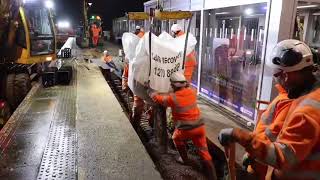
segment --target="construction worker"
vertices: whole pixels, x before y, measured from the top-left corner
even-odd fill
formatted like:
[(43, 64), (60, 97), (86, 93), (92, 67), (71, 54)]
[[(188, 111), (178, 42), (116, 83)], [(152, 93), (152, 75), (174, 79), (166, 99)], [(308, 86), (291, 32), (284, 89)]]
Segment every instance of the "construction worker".
[[(196, 55), (195, 51), (192, 51), (191, 53), (186, 56), (185, 65), (185, 69), (184, 74), (188, 82), (191, 83), (192, 79), (193, 72), (196, 65), (197, 64), (196, 59)], [(171, 28), (172, 33), (174, 38), (181, 36), (185, 34), (182, 29), (182, 27), (178, 24), (173, 24)]]
[(110, 63), (112, 61), (112, 57), (106, 49), (103, 53), (104, 55), (103, 59), (106, 63)]
[[(134, 124), (139, 122), (140, 119), (144, 109), (144, 101), (139, 97), (135, 95), (134, 96), (134, 100), (132, 110), (131, 122)], [(122, 88), (125, 92), (126, 91), (129, 89), (128, 86), (128, 79), (129, 69), (129, 65), (127, 62), (124, 67), (124, 70), (122, 76)], [(141, 38), (144, 36), (144, 32), (142, 28), (140, 26), (136, 26), (135, 34), (140, 38)]]
[(97, 27), (98, 26), (94, 23), (91, 28), (92, 34), (92, 40), (93, 46), (97, 46), (98, 44), (100, 34), (101, 30), (101, 28)]
[(145, 33), (143, 29), (143, 28), (140, 27), (142, 26), (136, 26), (135, 30), (135, 34), (140, 38), (142, 38), (143, 37)]
[(273, 179), (310, 180), (319, 179), (320, 175), (320, 96), (320, 83), (313, 74), (314, 70), (313, 56), (309, 47), (304, 43), (300, 41), (291, 39), (282, 41), (276, 45), (270, 59), (267, 60), (267, 65), (274, 70), (274, 76), (277, 76), (280, 81), (282, 81), (290, 99), (294, 99), (291, 104), (280, 132), (274, 142), (267, 141), (256, 137), (254, 133), (249, 132), (236, 128), (230, 128), (221, 130), (218, 138), (221, 144), (226, 146), (233, 142), (237, 142), (246, 148), (247, 152), (259, 161), (269, 165), (266, 177), (266, 179)]
[(216, 179), (216, 174), (214, 166), (212, 162), (212, 158), (209, 153), (206, 140), (206, 135), (204, 123), (200, 117), (200, 110), (197, 105), (197, 96), (193, 89), (188, 87), (188, 83), (183, 73), (179, 72), (174, 72), (170, 78), (171, 85), (173, 89), (174, 93), (164, 94), (160, 94), (149, 89), (149, 94), (153, 101), (164, 106), (172, 108), (172, 113), (175, 129), (172, 137), (176, 147), (182, 159), (183, 163), (190, 164), (191, 162), (188, 157), (186, 147), (186, 141), (191, 140), (198, 149), (198, 153), (202, 160), (206, 173), (210, 179)]
[[(278, 96), (274, 98), (272, 102), (268, 105), (267, 109), (262, 112), (258, 119), (257, 123), (253, 132), (257, 138), (260, 138), (266, 141), (274, 142), (279, 133), (282, 128), (284, 122), (292, 101), (293, 100), (288, 98), (288, 94), (283, 87), (282, 82), (280, 82), (275, 78), (278, 82), (275, 86), (278, 92)], [(264, 180), (267, 170), (267, 166), (255, 160), (249, 153), (245, 153), (243, 160), (243, 164), (246, 168), (248, 172), (253, 175), (260, 180)]]

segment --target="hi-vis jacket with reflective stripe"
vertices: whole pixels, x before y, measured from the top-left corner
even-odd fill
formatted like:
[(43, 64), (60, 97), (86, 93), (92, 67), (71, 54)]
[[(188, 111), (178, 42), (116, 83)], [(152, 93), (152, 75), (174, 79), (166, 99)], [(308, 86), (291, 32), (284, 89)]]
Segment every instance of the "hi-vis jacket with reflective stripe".
[[(184, 74), (188, 82), (191, 82), (194, 69), (197, 64), (196, 57), (196, 53), (197, 52), (193, 51), (186, 56), (185, 65), (185, 69)], [(185, 34), (183, 31), (180, 31), (177, 36), (181, 36)]]
[[(260, 118), (259, 118), (252, 136), (253, 141), (257, 139), (265, 141), (274, 142), (276, 139), (282, 128), (292, 101), (292, 100), (288, 98), (288, 95), (286, 91), (280, 84), (276, 84), (275, 87), (278, 92), (278, 96), (274, 98), (272, 102), (268, 105), (267, 109), (263, 112)], [(267, 172), (267, 165), (254, 161), (248, 169), (249, 172), (253, 172), (257, 175), (257, 179), (264, 180)], [(249, 152), (247, 156), (253, 158)], [(255, 149), (258, 151), (260, 149)]]
[(277, 138), (274, 142), (264, 141), (257, 139), (252, 139), (252, 134), (246, 137), (241, 133), (239, 129), (234, 132), (235, 137), (243, 137), (237, 139), (239, 143), (246, 147), (247, 151), (261, 161), (275, 168), (272, 175), (278, 179), (300, 179), (309, 180), (320, 179), (320, 89), (318, 85), (312, 92), (293, 101), (290, 108), (282, 129)]
[(200, 126), (204, 124), (200, 118), (200, 111), (197, 105), (197, 98), (196, 94), (193, 89), (189, 88), (184, 88), (174, 93), (166, 94), (152, 94), (151, 97), (155, 102), (163, 105), (164, 106), (171, 107), (172, 109), (172, 114), (174, 123), (176, 128), (178, 129), (187, 130), (195, 128)]
[(280, 84), (276, 84), (275, 87), (279, 93), (269, 105), (266, 110), (262, 113), (261, 117), (258, 121), (255, 128), (254, 132), (257, 137), (267, 140), (274, 141), (281, 129), (292, 101), (292, 100), (288, 98), (288, 95), (286, 91)]

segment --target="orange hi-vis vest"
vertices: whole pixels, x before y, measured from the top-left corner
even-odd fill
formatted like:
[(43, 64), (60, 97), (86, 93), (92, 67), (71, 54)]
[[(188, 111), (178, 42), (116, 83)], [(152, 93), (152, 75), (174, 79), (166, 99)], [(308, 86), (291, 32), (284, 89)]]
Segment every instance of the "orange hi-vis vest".
[(248, 136), (244, 133), (240, 133), (238, 129), (234, 133), (236, 138), (238, 136), (238, 142), (244, 146), (248, 152), (260, 161), (270, 165), (266, 178), (271, 180), (273, 176), (277, 179), (304, 180), (312, 180), (319, 179), (320, 175), (320, 86), (318, 81), (313, 90), (308, 94), (300, 97), (292, 102), (285, 121), (284, 121), (282, 129), (274, 142), (257, 139), (252, 138), (252, 133)]
[(107, 63), (110, 63), (112, 60), (112, 56), (108, 55), (104, 57), (104, 61)]
[[(269, 104), (267, 108), (262, 114), (256, 125), (254, 132), (257, 136), (264, 137), (265, 137), (269, 140), (273, 140), (274, 142), (277, 133), (279, 133), (281, 129), (287, 113), (291, 104), (292, 100), (288, 98), (288, 95), (286, 91), (280, 84), (276, 84), (275, 87), (276, 88), (278, 92), (278, 96), (274, 98), (272, 102)], [(272, 130), (278, 130), (278, 132), (272, 132)], [(273, 128), (270, 128), (271, 124)], [(280, 129), (277, 127), (281, 126)], [(274, 122), (277, 121), (276, 123)]]
[(279, 167), (274, 172), (275, 176), (282, 179), (300, 179), (309, 180), (320, 179), (320, 83), (316, 82), (314, 89), (310, 93), (295, 100), (293, 102), (290, 108), (286, 121), (284, 122), (282, 130), (279, 135), (276, 142), (272, 145), (268, 147), (269, 152), (270, 152), (266, 158), (270, 158), (270, 165), (274, 164), (273, 167)]
[(159, 95), (161, 94), (155, 94), (151, 95), (152, 99), (157, 103), (164, 105), (162, 106), (171, 107), (172, 109), (172, 115), (174, 123), (176, 128), (182, 130), (188, 130), (196, 128), (204, 124), (202, 120), (200, 118), (200, 111), (197, 105), (197, 96), (193, 89), (189, 88), (184, 88), (174, 93)]
[[(273, 101), (268, 105), (267, 109), (263, 112), (261, 116), (258, 120), (255, 129), (253, 133), (253, 139), (258, 139), (271, 142), (275, 142), (276, 138), (281, 130), (292, 101), (292, 100), (288, 98), (288, 95), (284, 88), (279, 84), (276, 84), (275, 86), (279, 93), (277, 97), (273, 99)], [(254, 161), (248, 168), (248, 172), (255, 173), (255, 174), (259, 180), (264, 180), (267, 172), (267, 165)], [(253, 155), (248, 154), (248, 157), (251, 157)]]
[(93, 27), (91, 28), (93, 35), (93, 37), (98, 37), (101, 30), (101, 29), (97, 27)]
[(140, 38), (142, 38), (144, 36), (145, 32), (141, 31), (136, 35)]
[[(192, 80), (192, 76), (194, 71), (194, 67), (195, 68), (197, 64), (196, 57), (196, 53), (197, 52), (193, 51), (191, 53), (186, 56), (185, 65), (185, 69), (184, 74), (188, 82), (191, 82)], [(181, 36), (185, 34), (183, 31), (180, 31), (177, 35), (177, 37)]]

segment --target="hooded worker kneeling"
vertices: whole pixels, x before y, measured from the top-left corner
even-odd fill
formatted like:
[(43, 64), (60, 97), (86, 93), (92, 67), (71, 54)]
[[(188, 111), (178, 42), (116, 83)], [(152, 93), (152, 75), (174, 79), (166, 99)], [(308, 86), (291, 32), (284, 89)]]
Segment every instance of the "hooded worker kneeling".
[(182, 72), (177, 72), (172, 75), (170, 79), (173, 92), (166, 94), (159, 94), (159, 93), (150, 91), (149, 94), (153, 101), (166, 107), (172, 107), (172, 113), (175, 129), (172, 137), (175, 145), (182, 159), (183, 163), (188, 164), (191, 162), (187, 155), (186, 142), (188, 140), (192, 140), (193, 144), (198, 148), (198, 153), (202, 160), (205, 171), (210, 180), (212, 179), (216, 179), (216, 174), (214, 166), (212, 162), (212, 158), (209, 153), (206, 140), (206, 133), (204, 123), (202, 119), (200, 119), (200, 110), (197, 105), (197, 96), (193, 89), (188, 87), (188, 83)]

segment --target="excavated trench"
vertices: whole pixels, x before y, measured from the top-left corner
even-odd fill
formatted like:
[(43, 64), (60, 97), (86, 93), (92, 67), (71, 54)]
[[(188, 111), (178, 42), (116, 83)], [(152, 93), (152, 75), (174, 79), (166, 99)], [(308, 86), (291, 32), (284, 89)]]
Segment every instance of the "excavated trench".
[[(175, 148), (173, 143), (170, 138), (169, 143), (168, 151), (164, 152), (154, 141), (153, 135), (153, 131), (149, 124), (148, 119), (144, 113), (139, 124), (132, 124), (136, 131), (149, 154), (156, 165), (157, 169), (165, 180), (172, 180), (183, 179), (198, 180), (207, 179), (203, 171), (200, 161), (192, 144), (188, 144), (188, 154), (190, 158), (195, 163), (191, 166), (184, 165), (177, 162), (176, 159), (179, 155)], [(130, 117), (133, 100), (132, 94), (122, 91), (121, 79), (109, 71), (101, 69), (102, 72), (105, 78), (115, 95), (122, 107), (128, 118)], [(214, 163), (216, 168), (218, 179), (226, 179), (228, 175), (228, 170), (226, 159), (223, 152), (214, 144), (208, 139), (208, 145), (210, 153), (214, 159)], [(239, 171), (239, 175), (242, 173)]]

